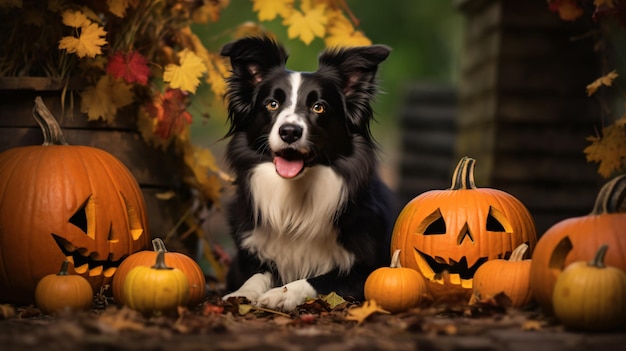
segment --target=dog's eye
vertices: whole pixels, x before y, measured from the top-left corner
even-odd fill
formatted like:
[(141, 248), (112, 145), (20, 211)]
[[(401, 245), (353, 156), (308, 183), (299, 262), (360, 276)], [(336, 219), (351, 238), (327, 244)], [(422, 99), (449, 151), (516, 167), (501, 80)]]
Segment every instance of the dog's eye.
[(323, 104), (319, 103), (315, 103), (312, 108), (312, 111), (317, 114), (320, 114), (325, 112), (325, 108)]
[(278, 109), (279, 105), (279, 103), (275, 100), (270, 100), (266, 105), (266, 109), (269, 111), (275, 111)]

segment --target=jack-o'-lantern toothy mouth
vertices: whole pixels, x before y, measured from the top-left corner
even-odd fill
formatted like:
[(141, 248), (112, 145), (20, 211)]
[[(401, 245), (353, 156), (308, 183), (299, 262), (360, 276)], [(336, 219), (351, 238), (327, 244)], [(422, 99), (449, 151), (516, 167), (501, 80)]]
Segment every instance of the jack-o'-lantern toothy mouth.
[(108, 278), (113, 276), (122, 260), (120, 259), (116, 261), (108, 260), (97, 260), (91, 257), (97, 253), (93, 252), (88, 252), (86, 248), (79, 248), (77, 247), (69, 241), (53, 233), (52, 236), (55, 241), (67, 260), (74, 266), (74, 270), (79, 274), (84, 274), (88, 272), (88, 276), (97, 276), (102, 275)]
[[(448, 281), (455, 285), (459, 285), (464, 288), (469, 289), (473, 287), (473, 277), (476, 270), (489, 259), (486, 257), (479, 258), (471, 267), (468, 267), (466, 257), (462, 257), (458, 262), (451, 258), (433, 257), (415, 249), (414, 252), (415, 259), (422, 274), (429, 280), (440, 284), (444, 284)], [(449, 274), (444, 274), (445, 271)]]

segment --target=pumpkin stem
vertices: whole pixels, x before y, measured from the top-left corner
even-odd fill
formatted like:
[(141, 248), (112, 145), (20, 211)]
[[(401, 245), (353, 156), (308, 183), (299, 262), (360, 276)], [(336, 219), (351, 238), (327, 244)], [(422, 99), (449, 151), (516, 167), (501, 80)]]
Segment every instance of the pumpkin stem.
[(59, 272), (58, 271), (57, 276), (64, 276), (69, 275), (68, 270), (69, 261), (68, 260), (64, 260), (61, 265)]
[(161, 238), (156, 238), (152, 240), (153, 250), (153, 251), (158, 252), (160, 251), (167, 252), (166, 246)]
[(597, 215), (611, 213), (625, 212), (623, 206), (626, 195), (626, 174), (623, 174), (614, 178), (603, 186), (599, 192), (594, 205), (591, 215)]
[(593, 260), (589, 262), (589, 265), (594, 267), (601, 268), (605, 268), (606, 266), (604, 262), (605, 256), (608, 249), (608, 244), (603, 244), (597, 251)]
[(391, 261), (390, 268), (400, 268), (402, 267), (401, 264), (399, 260), (399, 256), (401, 251), (400, 249), (396, 249), (393, 254), (392, 257)]
[(155, 265), (151, 267), (151, 268), (159, 270), (171, 270), (174, 268), (166, 266), (165, 261), (164, 263), (165, 257), (165, 252), (163, 251), (157, 251), (156, 261)]
[(35, 106), (32, 113), (35, 119), (42, 131), (44, 139), (43, 145), (68, 145), (68, 143), (65, 139), (62, 133), (62, 130), (55, 118), (46, 106), (40, 96), (35, 97)]
[(521, 243), (518, 247), (517, 246), (511, 254), (509, 261), (515, 262), (520, 261), (522, 261), (527, 250), (529, 246), (525, 243)]
[(459, 162), (456, 167), (453, 174), (452, 179), (452, 184), (450, 190), (471, 189), (476, 189), (474, 178), (474, 171), (476, 160), (470, 157), (464, 156)]

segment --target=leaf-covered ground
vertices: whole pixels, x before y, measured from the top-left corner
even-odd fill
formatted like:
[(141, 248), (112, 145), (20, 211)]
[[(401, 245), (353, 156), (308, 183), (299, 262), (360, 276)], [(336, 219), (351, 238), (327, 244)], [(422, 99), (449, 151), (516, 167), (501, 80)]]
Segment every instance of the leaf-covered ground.
[(498, 301), (482, 301), (472, 305), (444, 306), (417, 308), (398, 314), (376, 312), (366, 304), (330, 299), (311, 300), (290, 314), (258, 309), (243, 301), (232, 299), (223, 303), (216, 295), (194, 309), (181, 309), (169, 316), (144, 316), (127, 308), (114, 305), (112, 299), (100, 299), (89, 312), (62, 313), (54, 316), (42, 314), (37, 308), (0, 305), (0, 350), (7, 350), (165, 350), (172, 351), (207, 350), (410, 350), (621, 350), (626, 343), (626, 330), (603, 333), (584, 333), (567, 331), (536, 308), (518, 310), (499, 306)]

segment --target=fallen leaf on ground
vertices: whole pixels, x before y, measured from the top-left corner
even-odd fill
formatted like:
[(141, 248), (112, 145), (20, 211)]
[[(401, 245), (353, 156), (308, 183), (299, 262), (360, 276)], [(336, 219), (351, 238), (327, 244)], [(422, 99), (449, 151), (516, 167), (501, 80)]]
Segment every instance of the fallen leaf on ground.
[(346, 318), (346, 320), (356, 321), (359, 325), (372, 314), (377, 313), (389, 314), (391, 313), (385, 310), (377, 304), (375, 300), (369, 300), (365, 301), (361, 307), (355, 307), (348, 310), (348, 315)]

